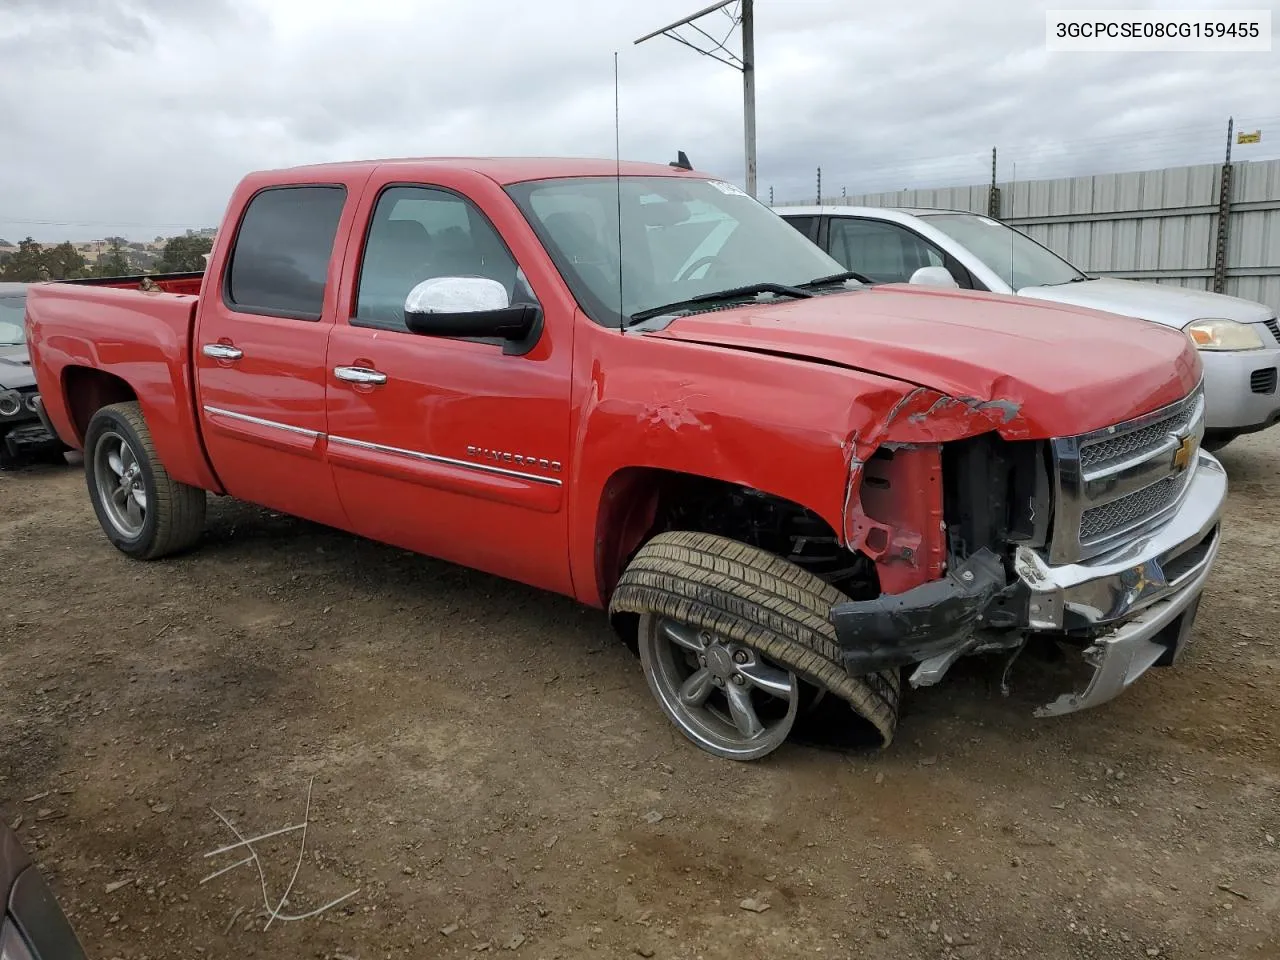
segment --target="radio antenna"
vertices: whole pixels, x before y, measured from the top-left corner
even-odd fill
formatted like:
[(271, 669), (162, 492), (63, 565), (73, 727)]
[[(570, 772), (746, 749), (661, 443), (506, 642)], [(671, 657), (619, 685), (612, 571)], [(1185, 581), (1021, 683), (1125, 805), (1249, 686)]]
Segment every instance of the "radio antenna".
[(617, 213), (618, 257), (619, 317), (620, 332), (625, 332), (626, 326), (623, 292), (623, 261), (622, 252), (623, 230), (621, 221), (622, 215), (620, 145), (619, 75), (618, 70), (618, 54), (615, 50), (614, 55), (615, 117), (615, 176)]
[[(1015, 282), (1015, 267), (1014, 263), (1015, 255), (1015, 245), (1016, 237), (1012, 234), (1017, 228), (1011, 223), (1007, 223), (1010, 230), (1010, 273), (1009, 284), (1011, 288), (1011, 293), (1018, 294)], [(1010, 220), (1012, 221), (1016, 215), (1016, 160), (1012, 165), (1012, 177), (1010, 185)]]

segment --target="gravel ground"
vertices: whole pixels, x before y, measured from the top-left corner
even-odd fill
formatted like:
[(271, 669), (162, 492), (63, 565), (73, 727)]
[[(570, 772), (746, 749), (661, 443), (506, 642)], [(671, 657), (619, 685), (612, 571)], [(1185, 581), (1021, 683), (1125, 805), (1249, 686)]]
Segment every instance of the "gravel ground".
[[(793, 744), (757, 765), (720, 761), (696, 751), (663, 720), (630, 653), (614, 640), (602, 616), (569, 601), (227, 500), (212, 501), (207, 542), (195, 554), (150, 565), (126, 560), (106, 543), (93, 517), (78, 467), (0, 472), (0, 809), (46, 872), (95, 960), (216, 957), (380, 958), (497, 955), (534, 958), (1139, 958), (1280, 957), (1280, 749), (1277, 722), (1280, 430), (1222, 451), (1233, 485), (1221, 560), (1206, 593), (1193, 650), (1179, 667), (1155, 672), (1110, 706), (1051, 721), (1033, 719), (1039, 665), (1015, 667), (1011, 697), (999, 695), (1000, 663), (963, 663), (941, 688), (915, 693), (889, 751)], [(205, 881), (244, 853), (203, 854), (236, 841), (215, 810), (249, 836), (302, 822), (312, 785), (303, 859), (297, 831), (262, 842), (258, 851), (273, 907), (297, 872), (284, 912), (296, 917), (357, 891), (317, 916), (268, 924), (262, 884), (252, 862)]]

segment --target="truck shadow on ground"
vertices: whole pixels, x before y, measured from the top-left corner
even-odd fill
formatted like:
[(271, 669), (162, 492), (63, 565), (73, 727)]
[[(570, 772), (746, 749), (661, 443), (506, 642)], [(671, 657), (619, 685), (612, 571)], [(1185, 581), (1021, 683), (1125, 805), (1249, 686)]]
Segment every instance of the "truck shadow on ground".
[[(580, 660), (603, 649), (611, 649), (610, 667), (616, 674), (609, 686), (636, 686), (640, 665), (611, 630), (604, 615), (568, 598), (228, 498), (210, 500), (208, 527), (200, 548), (177, 562), (229, 569), (252, 576), (239, 594), (258, 594), (257, 602), (295, 604), (300, 615), (324, 597), (357, 603), (403, 622), (419, 620), (428, 631), (441, 621), (487, 624), (512, 636), (511, 644), (531, 643), (558, 661)], [(904, 706), (898, 739), (932, 737), (941, 722), (960, 736), (971, 727), (1026, 727), (1034, 709), (1083, 684), (1083, 675), (1063, 657), (1051, 658), (1039, 650), (1024, 652), (1008, 675), (1009, 694), (1001, 690), (1007, 660), (998, 656), (958, 661), (938, 687), (909, 690), (904, 672)], [(829, 695), (798, 721), (791, 741), (797, 745), (843, 754), (873, 753), (879, 739), (872, 728), (840, 700)], [(299, 627), (289, 620), (290, 647), (296, 649)], [(345, 634), (337, 625), (327, 642), (341, 642)], [(460, 657), (454, 668), (467, 669), (461, 653), (447, 652)], [(520, 657), (533, 651), (512, 648), (510, 655)]]

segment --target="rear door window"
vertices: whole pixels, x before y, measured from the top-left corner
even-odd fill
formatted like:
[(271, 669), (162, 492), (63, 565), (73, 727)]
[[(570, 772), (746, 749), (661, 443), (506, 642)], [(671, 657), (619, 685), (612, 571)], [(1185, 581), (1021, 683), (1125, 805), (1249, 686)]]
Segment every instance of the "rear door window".
[(318, 185), (269, 188), (257, 194), (249, 203), (238, 232), (227, 273), (225, 296), (228, 307), (239, 312), (286, 317), (303, 320), (318, 320), (322, 312), (326, 281), (338, 226), (347, 193), (343, 186)]

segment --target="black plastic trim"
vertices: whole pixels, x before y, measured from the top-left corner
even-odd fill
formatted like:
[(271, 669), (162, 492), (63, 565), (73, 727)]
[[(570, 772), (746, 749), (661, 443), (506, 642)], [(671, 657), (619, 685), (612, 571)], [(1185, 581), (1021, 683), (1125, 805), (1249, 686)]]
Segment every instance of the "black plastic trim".
[(1007, 583), (1002, 561), (985, 547), (951, 570), (945, 578), (921, 585), (901, 593), (863, 601), (851, 601), (834, 605), (829, 612), (846, 669), (854, 677), (918, 662), (965, 644), (979, 625), (981, 616)]
[(64, 912), (36, 867), (32, 865), (25, 869), (16, 880), (9, 898), (9, 912), (15, 924), (31, 948), (37, 960), (87, 960), (84, 950)]

